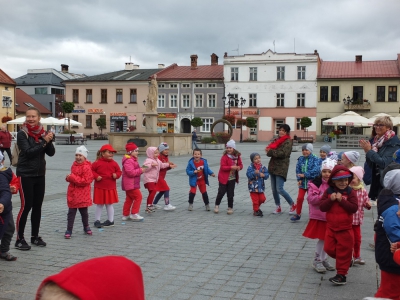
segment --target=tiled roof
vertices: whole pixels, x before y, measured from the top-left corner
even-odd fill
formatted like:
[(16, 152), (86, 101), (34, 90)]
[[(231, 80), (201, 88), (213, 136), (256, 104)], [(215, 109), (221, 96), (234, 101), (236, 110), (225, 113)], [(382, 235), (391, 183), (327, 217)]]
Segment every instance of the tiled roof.
[(393, 78), (400, 77), (400, 66), (398, 60), (387, 60), (383, 61), (365, 61), (361, 62), (349, 61), (345, 62), (327, 61), (321, 61), (318, 77), (318, 79), (348, 78)]
[(62, 79), (54, 74), (52, 73), (29, 73), (27, 74), (19, 77), (15, 79), (16, 82), (18, 86), (27, 86), (36, 85), (34, 86), (43, 85), (48, 85), (64, 87), (62, 83)]
[[(52, 112), (26, 93), (22, 90), (18, 88), (16, 90), (16, 96), (15, 109), (18, 114), (23, 113), (25, 113), (30, 106), (29, 105), (30, 104), (41, 112), (41, 114), (51, 114)], [(24, 103), (28, 103), (28, 106), (27, 104)]]
[(122, 70), (93, 76), (89, 76), (82, 78), (71, 80), (65, 80), (64, 82), (72, 83), (75, 82), (83, 82), (106, 81), (144, 81), (149, 80), (150, 76), (161, 70), (159, 69), (135, 69), (133, 70)]
[(187, 80), (191, 79), (198, 80), (223, 80), (224, 76), (223, 75), (223, 65), (215, 65), (199, 66), (195, 69), (192, 69), (191, 66), (178, 66), (176, 63), (165, 69), (157, 73), (157, 81), (168, 80)]
[(12, 78), (11, 78), (3, 71), (0, 68), (0, 83), (5, 84), (14, 85), (15, 87), (16, 83)]

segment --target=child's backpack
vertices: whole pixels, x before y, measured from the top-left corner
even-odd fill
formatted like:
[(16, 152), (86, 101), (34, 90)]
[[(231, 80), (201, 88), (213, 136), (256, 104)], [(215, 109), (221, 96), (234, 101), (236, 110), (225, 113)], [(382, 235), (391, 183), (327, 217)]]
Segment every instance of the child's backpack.
[[(17, 167), (18, 163), (19, 153), (20, 155), (20, 150), (17, 143), (16, 141), (12, 150), (12, 156), (11, 165), (15, 167)], [(25, 132), (27, 139), (28, 137), (28, 136), (24, 130), (24, 134)]]

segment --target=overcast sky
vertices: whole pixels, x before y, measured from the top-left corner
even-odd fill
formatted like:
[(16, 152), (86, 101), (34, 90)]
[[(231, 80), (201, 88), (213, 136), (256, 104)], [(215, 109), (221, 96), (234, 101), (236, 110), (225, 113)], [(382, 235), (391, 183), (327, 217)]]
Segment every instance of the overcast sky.
[(27, 74), (27, 69), (42, 68), (52, 68), (60, 70), (60, 64), (67, 64), (71, 73), (94, 75), (123, 69), (126, 62), (131, 61), (143, 68), (157, 68), (157, 64), (162, 63), (167, 66), (173, 63), (180, 65), (190, 65), (190, 54), (197, 54), (201, 65), (210, 64), (210, 56), (213, 52), (217, 54), (222, 65), (224, 52), (229, 55), (261, 53), (271, 49), (279, 53), (312, 53), (316, 48), (322, 59), (329, 61), (352, 61), (356, 55), (363, 55), (363, 60), (395, 60), (400, 52), (400, 0), (202, 0), (77, 0), (73, 1), (47, 0), (0, 0), (1, 13), (0, 22), (0, 68), (13, 78)]

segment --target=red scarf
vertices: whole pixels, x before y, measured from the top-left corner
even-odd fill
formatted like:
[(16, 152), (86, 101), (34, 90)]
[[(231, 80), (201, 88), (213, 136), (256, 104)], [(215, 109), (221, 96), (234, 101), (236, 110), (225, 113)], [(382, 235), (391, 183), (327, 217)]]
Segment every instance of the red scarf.
[(256, 170), (260, 170), (262, 165), (261, 163), (256, 163), (258, 164), (254, 163), (253, 164), (253, 165)]
[(37, 123), (39, 124), (35, 126), (32, 126), (25, 122), (21, 127), (21, 130), (25, 131), (28, 135), (34, 138), (36, 143), (40, 142), (39, 141), (39, 138), (44, 136), (45, 135), (45, 131), (41, 123)]
[(267, 146), (267, 148), (275, 150), (288, 139), (290, 139), (290, 136), (289, 135), (285, 135), (276, 139), (271, 143)]

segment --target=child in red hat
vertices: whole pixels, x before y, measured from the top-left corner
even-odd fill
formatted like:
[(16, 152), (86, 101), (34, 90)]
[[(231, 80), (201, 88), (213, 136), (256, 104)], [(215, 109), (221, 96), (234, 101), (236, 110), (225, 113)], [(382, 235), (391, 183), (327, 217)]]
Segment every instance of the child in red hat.
[(143, 172), (144, 174), (145, 168), (139, 166), (138, 159), (139, 150), (137, 145), (132, 142), (126, 144), (125, 148), (126, 152), (122, 159), (122, 179), (121, 184), (122, 190), (124, 190), (126, 194), (126, 198), (123, 207), (123, 213), (122, 220), (126, 220), (130, 219), (134, 221), (142, 221), (143, 217), (139, 215), (140, 206), (142, 201), (142, 194), (140, 190), (140, 177)]
[[(113, 155), (117, 152), (109, 143), (101, 147), (97, 154), (97, 160), (92, 165), (92, 170), (95, 180), (94, 187), (93, 202), (97, 205), (95, 213), (95, 219), (94, 226), (97, 228), (112, 226), (114, 226), (114, 211), (113, 204), (118, 202), (118, 196), (116, 186), (116, 180), (120, 178), (122, 174), (120, 167), (113, 159)], [(106, 205), (108, 219), (102, 223), (100, 222), (102, 210), (104, 205)]]

